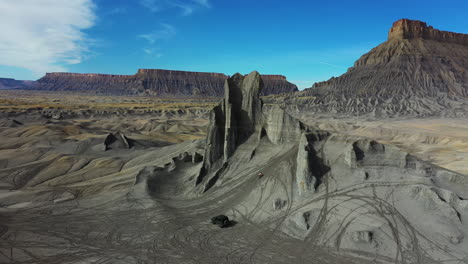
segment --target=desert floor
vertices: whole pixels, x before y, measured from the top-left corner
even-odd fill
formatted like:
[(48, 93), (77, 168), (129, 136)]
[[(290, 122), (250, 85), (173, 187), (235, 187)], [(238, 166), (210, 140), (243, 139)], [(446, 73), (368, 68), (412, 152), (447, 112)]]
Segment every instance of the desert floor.
[[(2, 91), (0, 95), (0, 263), (382, 263), (391, 260), (353, 252), (305, 243), (301, 240), (290, 237), (269, 225), (260, 225), (246, 219), (237, 219), (231, 227), (222, 229), (210, 223), (210, 217), (231, 210), (247, 191), (255, 188), (256, 182), (246, 181), (233, 187), (230, 191), (218, 196), (189, 197), (177, 189), (187, 175), (160, 183), (158, 191), (148, 194), (137, 181), (146, 170), (156, 167), (170, 167), (173, 158), (183, 153), (198, 153), (202, 151), (210, 110), (215, 101), (159, 99), (137, 97), (102, 97)], [(366, 137), (395, 146), (444, 168), (463, 174), (468, 175), (468, 119), (411, 119), (365, 120), (357, 118), (341, 119), (317, 119), (310, 115), (302, 115), (303, 122), (316, 127), (352, 136)], [(131, 149), (118, 139), (106, 148), (105, 142), (110, 133), (131, 139)]]

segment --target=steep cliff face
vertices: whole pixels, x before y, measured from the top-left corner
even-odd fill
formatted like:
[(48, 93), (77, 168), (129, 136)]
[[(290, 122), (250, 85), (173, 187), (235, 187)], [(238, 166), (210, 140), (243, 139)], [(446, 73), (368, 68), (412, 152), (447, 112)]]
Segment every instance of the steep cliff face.
[(182, 71), (161, 70), (155, 69), (140, 69), (135, 76), (140, 81), (146, 92), (147, 90), (149, 94), (163, 95), (208, 96), (206, 95), (219, 97), (222, 96), (222, 89), (218, 88), (223, 87), (224, 81), (227, 77), (226, 75), (218, 73), (188, 72)]
[[(317, 83), (311, 88), (301, 93), (320, 97), (315, 102), (320, 104), (325, 111), (351, 112), (363, 112), (382, 111), (389, 114), (393, 112), (408, 113), (416, 113), (423, 112), (428, 115), (439, 111), (438, 104), (431, 101), (444, 103), (447, 97), (458, 100), (468, 97), (468, 35), (436, 30), (422, 22), (404, 19), (395, 22), (390, 30), (388, 40), (361, 57), (346, 73), (339, 77), (331, 79), (325, 82)], [(449, 102), (441, 108), (451, 107)], [(429, 105), (428, 109), (420, 105)], [(431, 105), (437, 108), (431, 109)]]
[(287, 81), (286, 76), (280, 75), (262, 75), (263, 83), (264, 83), (264, 87), (260, 95), (265, 96), (263, 95), (278, 94), (290, 92), (294, 92), (298, 91), (298, 89), (296, 85), (291, 83)]
[(244, 76), (237, 74), (227, 80), (225, 86), (225, 98), (223, 102), (224, 104), (226, 125), (225, 126), (224, 153), (224, 160), (226, 161), (232, 154), (235, 151), (236, 147), (249, 138), (254, 132), (258, 131), (258, 126), (261, 121), (262, 102), (259, 97), (260, 92), (263, 88), (263, 82), (260, 76), (256, 71), (244, 77)]
[[(58, 91), (69, 91), (90, 94), (113, 95), (140, 95), (173, 96), (187, 97), (196, 96), (205, 96), (222, 97), (224, 92), (224, 82), (229, 76), (219, 73), (211, 73), (179, 71), (152, 69), (141, 69), (134, 75), (83, 74), (69, 73), (48, 73), (38, 81), (32, 88), (37, 90)], [(265, 88), (262, 95), (274, 94), (297, 91), (297, 87), (293, 84), (288, 82), (284, 76), (278, 75), (265, 75)]]
[(388, 37), (389, 40), (396, 39), (402, 40), (403, 39), (419, 39), (432, 40), (440, 42), (451, 43), (463, 45), (468, 45), (468, 35), (464, 34), (437, 30), (432, 27), (427, 25), (425, 22), (406, 19), (402, 19), (395, 22), (389, 32)]
[[(209, 128), (205, 146), (205, 151), (203, 165), (195, 183), (200, 184), (208, 172), (213, 169), (222, 172), (225, 168), (228, 161), (239, 146), (249, 140), (255, 145), (264, 137), (274, 144), (278, 145), (298, 140), (304, 130), (304, 125), (298, 120), (290, 116), (284, 109), (277, 105), (269, 109), (263, 107), (263, 102), (259, 97), (264, 85), (262, 76), (257, 72), (253, 72), (245, 76), (237, 74), (227, 79), (225, 83), (225, 91), (223, 101), (211, 111)], [(213, 181), (209, 181), (206, 188), (209, 189), (212, 185)], [(216, 182), (216, 173), (214, 180)], [(251, 155), (256, 151), (254, 150)]]
[(252, 134), (259, 130), (259, 125), (262, 121), (262, 102), (259, 96), (263, 86), (263, 82), (258, 72), (253, 72), (246, 76), (236, 74), (225, 81), (225, 93), (223, 101), (213, 109), (210, 115), (210, 123), (206, 143), (204, 159), (204, 164), (197, 183), (200, 183), (208, 170), (218, 161), (222, 158), (222, 162), (226, 162), (239, 145), (249, 138)]
[(89, 74), (66, 73), (47, 73), (44, 77), (40, 78), (32, 88), (34, 90), (78, 92), (86, 94), (109, 95), (131, 95), (142, 94), (145, 92), (141, 80), (138, 80), (135, 76), (129, 75)]

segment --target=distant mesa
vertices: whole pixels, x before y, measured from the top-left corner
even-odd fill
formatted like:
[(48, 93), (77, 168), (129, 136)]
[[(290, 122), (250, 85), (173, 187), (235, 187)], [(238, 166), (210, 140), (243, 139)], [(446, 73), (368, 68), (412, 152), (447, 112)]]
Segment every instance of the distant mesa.
[(425, 22), (403, 19), (395, 22), (389, 32), (388, 40), (361, 57), (348, 72), (339, 77), (315, 84), (313, 88), (322, 89), (321, 93), (328, 92), (350, 95), (374, 95), (386, 97), (396, 95), (407, 95), (434, 96), (441, 93), (464, 96), (468, 96), (468, 46), (468, 35), (437, 30), (427, 26)]
[(355, 62), (354, 66), (341, 76), (315, 84), (310, 88), (296, 94), (298, 96), (306, 96), (315, 97), (314, 101), (307, 102), (314, 110), (324, 112), (359, 114), (371, 113), (375, 115), (383, 115), (408, 114), (421, 116), (440, 115), (463, 115), (468, 114), (466, 99), (468, 95), (468, 35), (437, 30), (420, 21), (403, 19), (395, 22), (389, 32), (387, 41), (374, 48)]
[[(205, 96), (222, 97), (224, 93), (224, 82), (230, 76), (220, 73), (194, 72), (153, 69), (139, 69), (135, 75), (86, 74), (72, 73), (48, 73), (43, 77), (39, 79), (31, 89), (35, 90), (50, 91), (60, 91), (75, 92), (87, 94), (108, 95), (147, 95), (175, 97), (190, 97)], [(264, 75), (265, 85), (262, 95), (275, 94), (298, 91), (297, 86), (287, 81), (285, 76), (279, 75)]]
[(32, 85), (35, 82), (30, 81), (14, 80), (16, 79), (8, 78), (0, 78), (0, 89), (19, 89), (26, 88)]

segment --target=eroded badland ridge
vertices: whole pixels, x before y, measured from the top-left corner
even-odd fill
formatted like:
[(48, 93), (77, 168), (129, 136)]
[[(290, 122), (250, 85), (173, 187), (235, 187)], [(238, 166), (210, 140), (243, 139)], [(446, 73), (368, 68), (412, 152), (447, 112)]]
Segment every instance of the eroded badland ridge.
[[(227, 94), (224, 100), (212, 111), (201, 171), (194, 180), (200, 191), (207, 194), (228, 192), (236, 184), (249, 183), (249, 187), (244, 186), (245, 196), (229, 213), (230, 217), (245, 219), (261, 224), (269, 223), (270, 228), (278, 229), (292, 236), (304, 239), (304, 243), (375, 253), (392, 258), (398, 263), (431, 263), (445, 254), (455, 256), (457, 251), (463, 256), (465, 244), (464, 234), (467, 227), (463, 220), (466, 211), (457, 209), (465, 206), (464, 198), (468, 184), (466, 177), (421, 160), (399, 148), (356, 136), (350, 136), (337, 132), (322, 131), (313, 125), (306, 125), (290, 115), (280, 106), (265, 107), (258, 95), (262, 85), (260, 75), (255, 72), (246, 77), (234, 76), (226, 84)], [(447, 250), (428, 252), (426, 249), (446, 245)], [(447, 195), (456, 199), (450, 198), (453, 203), (450, 209)], [(255, 173), (259, 171), (266, 176), (259, 177)], [(424, 224), (418, 221), (420, 217), (426, 219)], [(386, 218), (387, 213), (393, 215), (392, 219)]]
[[(466, 252), (468, 182), (465, 176), (424, 161), (400, 148), (363, 137), (319, 129), (315, 124), (307, 124), (291, 116), (281, 105), (265, 105), (259, 95), (264, 85), (261, 74), (254, 72), (246, 76), (236, 74), (225, 81), (225, 98), (210, 111), (206, 140), (202, 139), (204, 129), (196, 116), (178, 115), (172, 120), (167, 116), (159, 115), (106, 117), (54, 118), (22, 116), (20, 120), (8, 120), (2, 123), (0, 150), (0, 211), (2, 236), (0, 260), (27, 263), (39, 258), (46, 263), (90, 262), (97, 258), (116, 263), (132, 263), (158, 261), (165, 263), (223, 263), (242, 262), (248, 255), (251, 263), (299, 263), (305, 259), (320, 259), (322, 263), (432, 263), (449, 258), (464, 263)], [(210, 218), (221, 213), (233, 220), (232, 226), (221, 230), (209, 222)]]
[[(311, 88), (295, 94), (295, 97), (311, 96), (316, 98), (307, 100), (306, 104), (310, 111), (355, 114), (369, 114), (375, 116), (389, 116), (402, 115), (425, 116), (437, 115), (452, 116), (466, 116), (468, 107), (466, 99), (468, 95), (468, 35), (437, 30), (427, 26), (425, 22), (403, 19), (394, 23), (388, 34), (388, 40), (370, 51), (355, 62), (354, 66), (341, 76), (316, 84)], [(301, 100), (292, 100), (298, 102)]]

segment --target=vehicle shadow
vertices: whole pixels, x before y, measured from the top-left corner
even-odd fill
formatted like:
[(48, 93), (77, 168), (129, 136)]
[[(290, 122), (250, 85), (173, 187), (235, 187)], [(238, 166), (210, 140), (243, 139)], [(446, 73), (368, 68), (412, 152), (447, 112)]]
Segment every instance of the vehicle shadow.
[(233, 227), (238, 224), (238, 222), (234, 220), (230, 220), (228, 224), (225, 226), (223, 227), (225, 228), (229, 228)]

